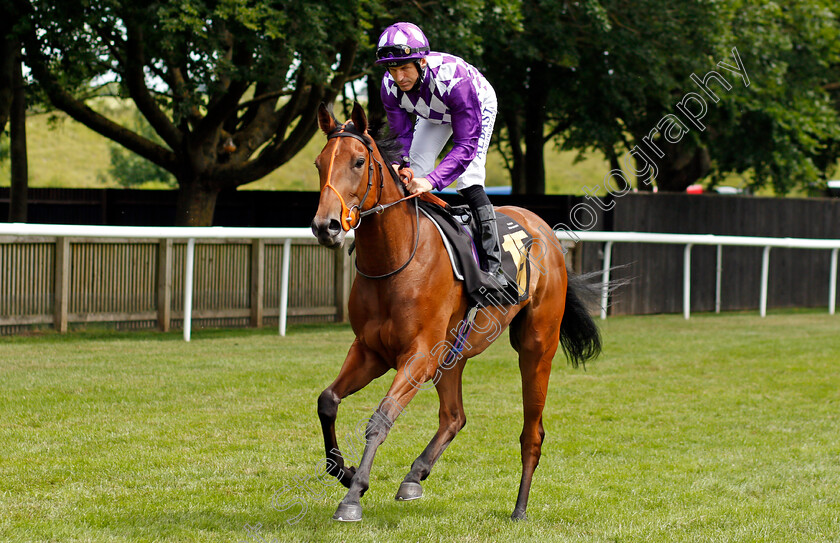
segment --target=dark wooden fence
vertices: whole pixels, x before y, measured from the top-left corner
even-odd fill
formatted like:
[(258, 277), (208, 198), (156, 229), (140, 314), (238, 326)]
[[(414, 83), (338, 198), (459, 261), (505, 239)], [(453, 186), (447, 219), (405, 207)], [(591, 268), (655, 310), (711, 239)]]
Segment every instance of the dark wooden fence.
[[(125, 226), (172, 226), (175, 220), (176, 192), (166, 190), (91, 189), (29, 189), (28, 222), (47, 224), (79, 224)], [(214, 226), (283, 227), (307, 226), (317, 206), (318, 193), (308, 192), (255, 191), (231, 191), (220, 195), (214, 218)], [(5, 221), (8, 216), (9, 188), (4, 186), (0, 191), (0, 220)]]
[[(119, 328), (140, 328), (179, 329), (183, 327), (186, 241), (179, 240), (0, 236), (0, 335), (17, 333), (44, 326), (63, 332), (72, 326), (105, 321)], [(277, 326), (279, 316), (281, 259), (284, 248), (280, 240), (197, 240), (193, 278), (192, 322), (194, 327)], [(344, 252), (330, 251), (318, 245), (314, 239), (295, 240), (290, 249), (290, 285), (287, 311), (289, 322), (341, 321), (346, 317), (347, 287), (352, 277), (352, 264)]]
[[(490, 196), (495, 205), (515, 205), (531, 209), (557, 230), (568, 227), (588, 230), (719, 234), (753, 236), (820, 238), (840, 238), (840, 199), (781, 199), (740, 196), (631, 193), (617, 199), (599, 201), (576, 196)], [(174, 222), (175, 192), (108, 189), (30, 189), (29, 221), (35, 223), (101, 224), (120, 225), (170, 225)], [(614, 275), (632, 280), (614, 297), (611, 314), (677, 313), (682, 311), (682, 246), (639, 244), (616, 244), (613, 249), (613, 265), (622, 266)], [(213, 224), (221, 226), (306, 227), (317, 209), (318, 193), (306, 192), (236, 191), (220, 196)], [(828, 292), (829, 251), (774, 249), (771, 254), (768, 308), (827, 306)], [(722, 310), (757, 309), (762, 249), (724, 247), (723, 252)], [(697, 246), (692, 250), (692, 311), (714, 311), (716, 248)], [(602, 266), (602, 244), (590, 243), (574, 250), (574, 268), (579, 271), (597, 270)], [(592, 211), (591, 224), (575, 225), (568, 216), (575, 205), (581, 205)], [(0, 188), (0, 217), (7, 217), (9, 188)], [(302, 306), (330, 305), (325, 302), (300, 300)], [(457, 195), (444, 195), (451, 203), (460, 200)]]
[[(664, 194), (630, 194), (616, 200), (611, 213), (612, 231), (627, 231), (807, 238), (840, 238), (840, 199), (785, 199), (736, 196)], [(616, 277), (632, 278), (631, 283), (618, 294), (611, 310), (613, 314), (671, 313), (682, 311), (683, 246), (668, 246), (648, 244), (616, 244), (613, 248), (613, 264), (626, 267), (617, 271)], [(768, 293), (768, 308), (827, 306), (830, 250), (773, 249), (771, 253)], [(762, 247), (723, 247), (722, 262), (721, 311), (758, 308)], [(691, 301), (692, 311), (713, 311), (715, 306), (716, 247), (695, 246), (692, 250)], [(598, 258), (590, 253), (585, 256), (588, 268), (600, 266)]]
[[(29, 189), (28, 222), (47, 224), (79, 224), (125, 226), (172, 226), (175, 219), (176, 191), (158, 190), (99, 189)], [(214, 217), (214, 226), (271, 227), (308, 227), (318, 205), (319, 193), (295, 191), (231, 191), (219, 195)], [(508, 195), (492, 195), (491, 200), (497, 205), (517, 205), (533, 210), (553, 225), (565, 219), (571, 206), (580, 201), (581, 197), (562, 195), (543, 197)], [(0, 187), (0, 222), (5, 222), (8, 216), (9, 187)], [(463, 203), (456, 194), (443, 194), (442, 198), (452, 203)]]

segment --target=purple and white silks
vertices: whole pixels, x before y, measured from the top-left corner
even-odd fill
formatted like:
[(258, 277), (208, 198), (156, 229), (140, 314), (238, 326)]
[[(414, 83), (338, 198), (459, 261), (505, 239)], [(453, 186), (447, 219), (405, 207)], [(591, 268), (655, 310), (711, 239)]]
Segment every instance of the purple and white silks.
[[(460, 58), (446, 53), (431, 52), (426, 56), (427, 64), (419, 89), (412, 92), (401, 91), (387, 71), (382, 79), (381, 96), (391, 131), (409, 153), (411, 164), (417, 176), (427, 178), (436, 189), (440, 190), (458, 179), (458, 189), (477, 184), (483, 185), (485, 176), (484, 165), (497, 110), (496, 96), (492, 87), (477, 69)], [(451, 134), (453, 141), (453, 147), (436, 168), (433, 164)], [(412, 125), (410, 114), (417, 115), (417, 126)]]

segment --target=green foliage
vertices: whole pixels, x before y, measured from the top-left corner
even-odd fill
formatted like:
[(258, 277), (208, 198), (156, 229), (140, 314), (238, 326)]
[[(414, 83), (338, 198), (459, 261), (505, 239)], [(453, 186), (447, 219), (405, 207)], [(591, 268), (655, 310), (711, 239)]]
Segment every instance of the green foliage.
[(737, 47), (751, 81), (750, 87), (735, 83), (733, 90), (721, 93), (721, 103), (707, 102), (706, 131), (692, 129), (664, 161), (674, 164), (705, 150), (711, 157), (709, 180), (714, 184), (729, 174), (749, 174), (753, 189), (770, 186), (781, 195), (796, 187), (815, 187), (831, 170), (840, 155), (840, 95), (828, 91), (840, 81), (840, 26), (837, 3), (824, 0), (802, 0), (780, 4), (753, 0), (719, 2), (672, 0), (642, 0), (630, 3), (619, 0), (605, 0), (575, 3), (530, 1), (509, 5), (519, 16), (499, 17), (493, 9), (486, 12), (483, 30), (486, 63), (502, 104), (524, 120), (530, 80), (539, 72), (549, 73), (550, 91), (546, 104), (545, 133), (566, 150), (596, 149), (616, 158), (640, 143), (666, 114), (674, 114), (676, 105), (687, 93), (699, 90), (689, 76), (694, 73), (701, 77), (722, 61), (732, 64), (731, 49)]
[(726, 40), (737, 46), (750, 73), (752, 83), (749, 89), (740, 89), (728, 97), (715, 118), (718, 134), (708, 141), (717, 165), (718, 173), (752, 171), (752, 183), (753, 187), (772, 186), (777, 193), (784, 194), (796, 187), (815, 189), (829, 175), (840, 154), (840, 108), (826, 88), (827, 83), (840, 81), (840, 9), (836, 3), (819, 0), (802, 0), (777, 4), (753, 0), (731, 3), (728, 8), (729, 25)]
[[(263, 3), (249, 0), (226, 0), (218, 2), (199, 0), (155, 1), (142, 4), (117, 0), (88, 2), (81, 4), (34, 0), (37, 26), (46, 31), (42, 41), (54, 48), (53, 65), (66, 88), (84, 92), (86, 84), (99, 78), (116, 76), (121, 96), (130, 97), (125, 62), (120, 50), (135, 32), (142, 35), (142, 56), (150, 67), (146, 84), (158, 91), (157, 100), (159, 107), (173, 110), (175, 124), (192, 114), (196, 108), (205, 108), (214, 93), (234, 80), (267, 83), (281, 79), (293, 86), (298, 75), (308, 82), (328, 79), (336, 59), (333, 44), (340, 40), (356, 38), (352, 27), (336, 23), (349, 21), (355, 12), (353, 1), (334, 2), (329, 10), (321, 2), (305, 1)], [(231, 59), (229, 49), (234, 42), (243, 56)]]
[[(80, 122), (174, 175), (184, 195), (178, 199), (177, 224), (210, 225), (217, 194), (263, 177), (295, 155), (316, 132), (315, 111), (319, 103), (332, 101), (350, 75), (361, 34), (359, 23), (366, 15), (355, 0), (340, 0), (327, 5), (319, 1), (263, 2), (255, 0), (186, 0), (140, 3), (122, 0), (97, 0), (80, 4), (48, 0), (31, 0), (30, 26), (22, 36), (33, 78), (53, 104)], [(158, 138), (150, 137), (93, 110), (88, 102), (105, 89), (134, 102)]]
[[(154, 146), (140, 145), (124, 134), (120, 143), (175, 174), (185, 176), (183, 164), (202, 165), (201, 175), (232, 184), (247, 182), (289, 160), (307, 141), (282, 139), (293, 134), (305, 140), (315, 128), (295, 129), (312, 121), (308, 102), (287, 113), (298, 123), (249, 126), (260, 108), (248, 99), (269, 96), (287, 103), (296, 91), (344, 84), (334, 79), (343, 43), (355, 60), (348, 77), (378, 82), (382, 70), (373, 66), (373, 44), (383, 28), (396, 20), (415, 21), (426, 31), (434, 48), (462, 56), (485, 71), (499, 95), (498, 142), (510, 168), (516, 151), (523, 152), (523, 131), (542, 135), (565, 151), (604, 154), (615, 162), (647, 136), (687, 93), (698, 91), (690, 75), (702, 76), (722, 61), (731, 62), (731, 50), (737, 47), (751, 81), (750, 87), (736, 84), (715, 103), (709, 102), (704, 131), (692, 128), (664, 160), (677, 170), (692, 157), (709, 156), (708, 170), (695, 171), (711, 186), (734, 174), (747, 180), (751, 187), (784, 194), (792, 190), (819, 190), (840, 155), (840, 6), (831, 0), (794, 0), (782, 3), (757, 0), (583, 0), (579, 2), (492, 0), (406, 2), (367, 0), (264, 2), (253, 0), (180, 0), (139, 4), (122, 0), (100, 0), (80, 3), (32, 0), (32, 17), (48, 66), (62, 88), (83, 101), (102, 91), (133, 98), (127, 43), (141, 44), (142, 78), (154, 104), (180, 134), (192, 133), (223, 98), (240, 100), (235, 111), (198, 135), (208, 140), (194, 146), (207, 156), (181, 157), (172, 137), (155, 139), (133, 131)], [(232, 135), (240, 150), (233, 162), (215, 154), (222, 130)], [(275, 149), (270, 166), (252, 164), (266, 149)], [(247, 93), (225, 95), (237, 83), (249, 85)], [(35, 77), (30, 95), (37, 102), (42, 82)], [(166, 122), (150, 122), (158, 136), (164, 136)], [(235, 164), (243, 166), (242, 178), (231, 175)], [(147, 117), (153, 105), (141, 108)]]
[(380, 76), (384, 70), (373, 66), (375, 44), (381, 32), (390, 24), (400, 21), (410, 21), (421, 27), (429, 39), (432, 50), (449, 52), (467, 59), (475, 59), (477, 64), (480, 57), (482, 43), (480, 35), (477, 30), (487, 9), (486, 2), (479, 0), (469, 0), (454, 2), (439, 0), (424, 2), (422, 7), (409, 2), (404, 2), (373, 0), (364, 9), (369, 11), (373, 23), (368, 33), (369, 41), (367, 52), (361, 51), (360, 59), (362, 67)]
[[(173, 188), (178, 185), (173, 175), (162, 168), (116, 145), (109, 145), (111, 166), (106, 173), (120, 186), (126, 188), (137, 188), (141, 186), (169, 187)], [(99, 176), (100, 182), (107, 183), (107, 178)]]

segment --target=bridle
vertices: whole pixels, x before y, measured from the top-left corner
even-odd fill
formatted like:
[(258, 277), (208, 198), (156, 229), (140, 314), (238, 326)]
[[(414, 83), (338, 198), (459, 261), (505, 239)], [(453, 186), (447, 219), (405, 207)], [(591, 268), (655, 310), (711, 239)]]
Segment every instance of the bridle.
[[(419, 196), (419, 193), (412, 194), (390, 203), (380, 205), (384, 184), (383, 165), (375, 157), (371, 143), (363, 134), (349, 130), (349, 122), (337, 126), (328, 136), (328, 140), (343, 137), (351, 137), (358, 140), (365, 146), (368, 152), (368, 181), (366, 190), (359, 204), (348, 207), (342, 196), (330, 182), (333, 164), (338, 150), (338, 141), (336, 144), (331, 155), (325, 186), (330, 188), (336, 194), (342, 207), (341, 224), (342, 228), (345, 232), (357, 229), (360, 225), (363, 217), (376, 213), (380, 213), (390, 207)], [(379, 193), (375, 205), (367, 210), (361, 210), (373, 186), (373, 172), (375, 163), (379, 173), (380, 182)], [(355, 225), (351, 224), (354, 208), (357, 213), (358, 220)], [(392, 170), (388, 169), (392, 177), (397, 180), (396, 176)]]
[[(337, 189), (331, 183), (332, 169), (339, 145), (337, 140), (332, 152), (324, 187), (329, 187), (338, 198), (341, 205), (340, 225), (345, 232), (359, 228), (363, 218), (374, 213), (381, 213), (390, 207), (419, 196), (420, 193), (411, 194), (392, 202), (384, 204), (380, 203), (384, 187), (385, 178), (382, 163), (376, 158), (371, 141), (365, 135), (350, 129), (348, 121), (337, 126), (327, 137), (328, 141), (334, 139), (345, 137), (351, 137), (361, 142), (368, 151), (368, 177), (366, 190), (359, 204), (348, 207), (344, 199)], [(361, 271), (356, 261), (356, 269), (359, 274), (368, 279), (383, 279), (395, 275), (405, 269), (415, 256), (419, 242), (419, 208), (415, 200), (415, 230), (416, 234), (413, 250), (407, 261), (395, 270), (381, 275), (368, 275)], [(374, 180), (374, 165), (375, 163), (379, 174), (380, 184), (377, 199), (373, 206), (366, 210), (362, 209), (372, 189)], [(395, 181), (397, 181), (397, 175), (389, 165), (387, 170)], [(351, 224), (354, 214), (354, 209), (356, 218), (355, 224)]]

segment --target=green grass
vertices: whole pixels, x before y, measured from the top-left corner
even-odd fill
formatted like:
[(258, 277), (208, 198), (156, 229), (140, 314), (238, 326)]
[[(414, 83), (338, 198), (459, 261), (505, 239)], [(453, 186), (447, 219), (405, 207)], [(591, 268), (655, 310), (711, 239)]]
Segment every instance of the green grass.
[[(62, 114), (51, 120), (49, 114), (30, 115), (27, 119), (27, 148), (29, 179), (29, 186), (35, 188), (104, 188), (108, 185), (97, 182), (97, 175), (106, 171), (109, 165), (108, 144), (104, 138)], [(6, 160), (0, 163), (0, 186), (10, 186), (10, 162)]]
[[(175, 333), (93, 331), (0, 338), (0, 541), (566, 541), (570, 542), (647, 541), (837, 541), (840, 537), (840, 340), (837, 317), (815, 312), (783, 313), (760, 318), (752, 314), (632, 317), (611, 318), (603, 323), (605, 353), (585, 371), (571, 369), (557, 356), (545, 413), (546, 440), (531, 495), (528, 522), (509, 522), (520, 475), (518, 436), (521, 429), (520, 385), (515, 357), (504, 336), (466, 369), (463, 389), (468, 422), (424, 484), (425, 498), (404, 504), (392, 500), (400, 481), (437, 427), (436, 393), (421, 391), (403, 413), (377, 456), (361, 523), (349, 525), (329, 521), (344, 489), (316, 483), (324, 452), (315, 407), (318, 394), (334, 379), (352, 336), (348, 326), (300, 325), (282, 339), (275, 330), (195, 331), (188, 345)], [(391, 379), (388, 374), (341, 404), (337, 432), (342, 445), (385, 394)], [(300, 509), (273, 510), (272, 495), (285, 487), (308, 508), (296, 525), (285, 522)], [(298, 485), (309, 477), (314, 497)], [(261, 524), (260, 539), (249, 528)]]

